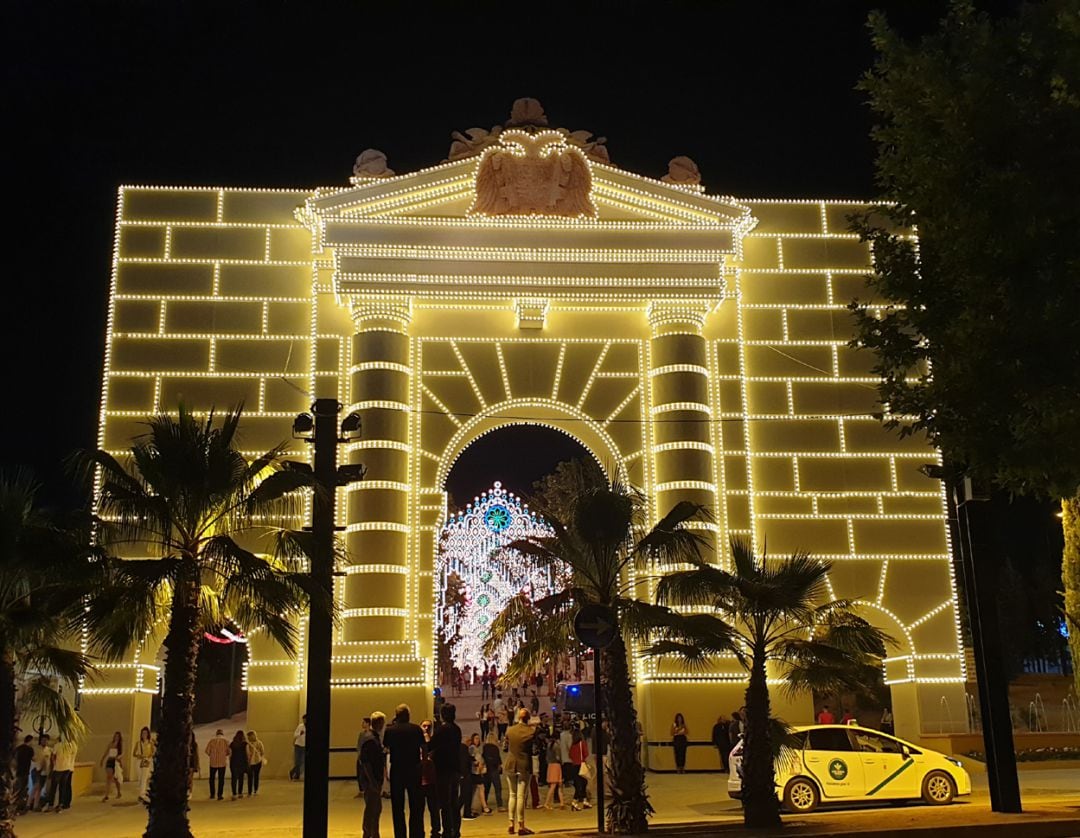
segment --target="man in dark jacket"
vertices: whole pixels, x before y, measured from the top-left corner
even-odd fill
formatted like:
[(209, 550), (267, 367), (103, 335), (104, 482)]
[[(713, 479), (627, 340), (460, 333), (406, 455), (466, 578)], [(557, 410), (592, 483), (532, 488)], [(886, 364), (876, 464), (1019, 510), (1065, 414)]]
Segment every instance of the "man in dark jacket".
[[(404, 703), (396, 708), (394, 723), (387, 728), (383, 737), (383, 743), (390, 757), (390, 780), (391, 804), (395, 838), (424, 838), (424, 802), (421, 790), (421, 757), (425, 743), (423, 733), (418, 725), (410, 722), (410, 708)], [(408, 829), (406, 832), (405, 799), (408, 794), (409, 810)]]
[(462, 733), (460, 728), (456, 723), (456, 706), (447, 702), (440, 709), (442, 724), (432, 735), (429, 744), (429, 751), (435, 768), (437, 794), (441, 815), (443, 838), (460, 838), (461, 817), (459, 796), (461, 779), (461, 759)]

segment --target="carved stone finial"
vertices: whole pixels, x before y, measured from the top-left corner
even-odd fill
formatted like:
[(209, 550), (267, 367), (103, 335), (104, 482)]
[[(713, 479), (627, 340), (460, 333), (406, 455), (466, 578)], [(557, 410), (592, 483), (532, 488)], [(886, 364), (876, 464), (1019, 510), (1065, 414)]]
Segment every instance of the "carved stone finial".
[(533, 125), (538, 126), (548, 126), (548, 120), (541, 104), (538, 100), (530, 98), (519, 98), (513, 104), (509, 121), (506, 123), (506, 127)]
[(677, 156), (669, 161), (668, 173), (661, 178), (662, 181), (678, 185), (701, 185), (701, 175), (697, 165), (691, 158), (684, 156)]
[(356, 159), (353, 169), (353, 175), (355, 179), (362, 180), (391, 177), (396, 173), (388, 167), (386, 154), (381, 151), (369, 148), (363, 151)]

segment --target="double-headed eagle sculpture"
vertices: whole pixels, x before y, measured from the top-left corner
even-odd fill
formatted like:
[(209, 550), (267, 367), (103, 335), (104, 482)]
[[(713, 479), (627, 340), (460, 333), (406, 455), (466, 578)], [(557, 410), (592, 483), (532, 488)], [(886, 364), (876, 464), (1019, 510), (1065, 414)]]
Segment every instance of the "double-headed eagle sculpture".
[(569, 144), (564, 134), (556, 130), (529, 131), (525, 129), (512, 128), (500, 132), (497, 144), (488, 147), (482, 154), (477, 168), (475, 186), (476, 197), (469, 211), (469, 215), (534, 215), (595, 218), (598, 212), (591, 198), (592, 179), (589, 164), (581, 150)]

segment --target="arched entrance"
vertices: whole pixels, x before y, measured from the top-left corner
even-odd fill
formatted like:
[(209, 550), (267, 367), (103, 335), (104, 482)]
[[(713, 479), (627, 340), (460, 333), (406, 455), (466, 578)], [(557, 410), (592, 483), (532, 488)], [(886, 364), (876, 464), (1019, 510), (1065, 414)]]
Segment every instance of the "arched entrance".
[(553, 472), (560, 462), (586, 459), (601, 463), (582, 441), (579, 429), (569, 431), (550, 422), (510, 423), (491, 417), (476, 417), (475, 433), (453, 454), (443, 481), (448, 509), (433, 545), (435, 577), (435, 682), (448, 695), (459, 694), (457, 675), (475, 682), (487, 667), (502, 673), (515, 648), (511, 640), (492, 656), (482, 651), (492, 621), (513, 597), (523, 595), (533, 600), (558, 590), (565, 580), (556, 568), (543, 568), (518, 552), (502, 549), (516, 539), (549, 534), (551, 527), (530, 509), (523, 495), (531, 494), (535, 483)]
[(492, 653), (485, 649), (492, 623), (515, 596), (523, 595), (532, 600), (554, 593), (564, 581), (556, 568), (539, 566), (535, 561), (506, 546), (520, 539), (540, 538), (552, 535), (551, 527), (531, 510), (519, 497), (503, 488), (501, 482), (495, 481), (492, 487), (450, 517), (442, 531), (438, 547), (439, 589), (436, 620), (439, 646), (438, 681), (442, 686), (455, 685), (457, 674), (473, 682), (477, 671), (486, 671), (493, 665), (499, 673), (504, 671), (514, 651), (514, 643), (508, 640)]

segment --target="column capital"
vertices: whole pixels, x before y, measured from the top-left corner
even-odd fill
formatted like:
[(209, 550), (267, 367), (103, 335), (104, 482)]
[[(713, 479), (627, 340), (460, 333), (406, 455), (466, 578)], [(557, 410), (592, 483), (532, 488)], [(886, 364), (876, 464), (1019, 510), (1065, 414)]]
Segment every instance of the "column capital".
[(685, 334), (700, 335), (712, 306), (706, 301), (654, 301), (649, 304), (646, 312), (654, 337), (669, 334)]
[(375, 329), (405, 332), (411, 321), (411, 300), (407, 298), (363, 299), (351, 298), (349, 302), (352, 320), (357, 331), (366, 331)]

